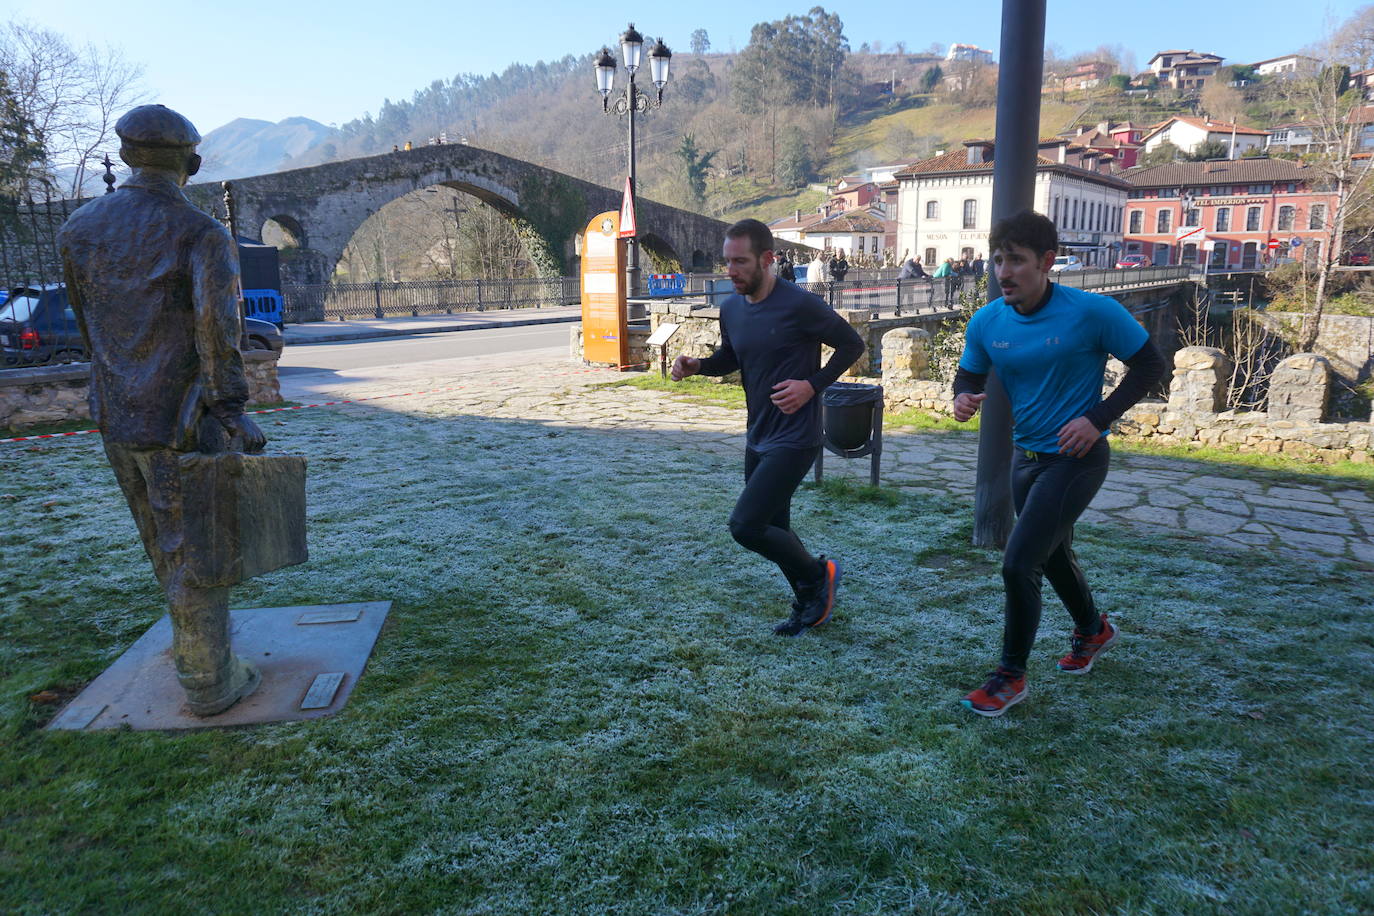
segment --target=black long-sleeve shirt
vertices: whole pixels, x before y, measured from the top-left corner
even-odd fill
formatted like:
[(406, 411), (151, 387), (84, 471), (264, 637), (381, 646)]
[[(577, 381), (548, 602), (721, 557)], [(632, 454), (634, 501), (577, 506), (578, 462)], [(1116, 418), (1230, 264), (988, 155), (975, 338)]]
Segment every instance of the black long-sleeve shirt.
[[(761, 452), (776, 448), (813, 448), (822, 442), (821, 393), (864, 353), (864, 343), (852, 327), (820, 298), (780, 278), (766, 298), (755, 304), (742, 295), (727, 296), (720, 306), (721, 347), (711, 356), (701, 361), (700, 374), (720, 376), (739, 369), (747, 401), (749, 448)], [(785, 414), (772, 403), (773, 385), (788, 379), (808, 380), (817, 395), (794, 414)], [(823, 342), (835, 350), (823, 368), (820, 363), (820, 346)]]

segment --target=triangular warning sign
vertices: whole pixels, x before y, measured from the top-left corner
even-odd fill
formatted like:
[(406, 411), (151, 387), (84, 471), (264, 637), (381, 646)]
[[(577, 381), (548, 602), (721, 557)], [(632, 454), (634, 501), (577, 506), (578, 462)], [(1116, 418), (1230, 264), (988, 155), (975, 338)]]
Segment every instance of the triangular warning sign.
[(618, 238), (628, 238), (635, 237), (637, 233), (633, 192), (630, 179), (627, 177), (619, 218)]

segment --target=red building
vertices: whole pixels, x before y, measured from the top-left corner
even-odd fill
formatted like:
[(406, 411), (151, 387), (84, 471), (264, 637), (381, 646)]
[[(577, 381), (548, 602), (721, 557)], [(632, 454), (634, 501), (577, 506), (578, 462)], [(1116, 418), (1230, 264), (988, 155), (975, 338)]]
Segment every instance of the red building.
[(1298, 162), (1279, 159), (1249, 158), (1172, 163), (1121, 175), (1131, 185), (1125, 209), (1124, 252), (1144, 254), (1155, 264), (1208, 264), (1211, 269), (1251, 269), (1263, 266), (1271, 257), (1318, 256), (1329, 234), (1336, 203), (1335, 193), (1320, 189), (1320, 174)]
[(1113, 126), (1104, 121), (1092, 127), (1080, 126), (1073, 131), (1059, 135), (1068, 140), (1071, 149), (1079, 146), (1114, 156), (1114, 166), (1119, 169), (1127, 169), (1135, 166), (1141, 147), (1140, 141), (1141, 127), (1127, 122)]

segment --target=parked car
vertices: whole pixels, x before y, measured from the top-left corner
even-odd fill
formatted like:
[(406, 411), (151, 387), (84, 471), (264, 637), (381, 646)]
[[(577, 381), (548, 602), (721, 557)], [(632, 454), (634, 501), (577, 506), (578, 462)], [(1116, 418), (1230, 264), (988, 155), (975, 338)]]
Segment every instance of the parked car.
[(1152, 266), (1151, 262), (1148, 258), (1141, 254), (1126, 254), (1116, 261), (1115, 267), (1119, 269), (1124, 269), (1143, 268)]
[(85, 359), (85, 345), (63, 284), (44, 284), (35, 286), (11, 288), (0, 308), (0, 364), (7, 367), (40, 365), (57, 362), (69, 362)]
[(280, 354), (284, 346), (284, 334), (273, 322), (247, 317), (244, 320), (244, 338), (240, 348), (244, 350), (257, 349), (271, 350)]
[(1369, 266), (1371, 263), (1371, 256), (1368, 252), (1360, 251), (1347, 253), (1345, 257), (1345, 263), (1350, 266)]
[(1050, 269), (1052, 272), (1071, 271), (1077, 271), (1085, 269), (1079, 256), (1071, 255), (1066, 256), (1057, 256), (1053, 264)]
[[(39, 286), (10, 289), (0, 306), (0, 365), (7, 367), (39, 365), (86, 360), (85, 342), (80, 333), (75, 314), (68, 301), (64, 284), (46, 284)], [(284, 346), (284, 334), (274, 323), (254, 318), (245, 318), (241, 349), (264, 349), (280, 353)]]

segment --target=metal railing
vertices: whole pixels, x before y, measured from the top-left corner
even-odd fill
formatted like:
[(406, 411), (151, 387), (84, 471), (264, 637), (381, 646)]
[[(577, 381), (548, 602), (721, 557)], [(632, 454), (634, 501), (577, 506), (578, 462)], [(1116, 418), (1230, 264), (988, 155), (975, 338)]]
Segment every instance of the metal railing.
[(1055, 281), (1067, 286), (1098, 291), (1110, 289), (1169, 284), (1187, 280), (1193, 276), (1193, 270), (1188, 265), (1122, 269), (1110, 268), (1095, 268), (1073, 271), (1057, 271), (1052, 277)]
[(282, 290), (284, 302), (283, 321), (293, 323), (335, 319), (403, 317), (505, 309), (552, 307), (574, 304), (580, 301), (579, 280), (575, 276), (527, 279), (424, 281), (390, 283), (312, 284), (284, 284)]

